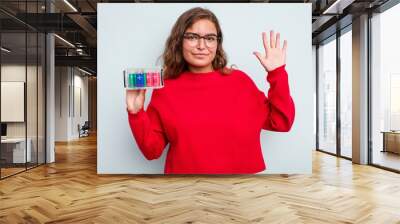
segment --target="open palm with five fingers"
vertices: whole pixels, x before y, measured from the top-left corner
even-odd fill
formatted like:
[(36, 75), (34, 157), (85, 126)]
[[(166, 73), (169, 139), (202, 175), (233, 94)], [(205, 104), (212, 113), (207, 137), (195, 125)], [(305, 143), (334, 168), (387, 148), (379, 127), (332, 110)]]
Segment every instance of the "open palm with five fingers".
[(263, 55), (259, 52), (253, 52), (267, 72), (271, 71), (285, 64), (286, 64), (286, 56), (287, 42), (285, 39), (284, 41), (282, 49), (280, 46), (280, 35), (279, 31), (276, 35), (272, 29), (270, 32), (270, 40), (268, 43), (267, 34), (264, 32), (262, 32), (263, 46), (264, 44), (265, 51), (265, 55)]

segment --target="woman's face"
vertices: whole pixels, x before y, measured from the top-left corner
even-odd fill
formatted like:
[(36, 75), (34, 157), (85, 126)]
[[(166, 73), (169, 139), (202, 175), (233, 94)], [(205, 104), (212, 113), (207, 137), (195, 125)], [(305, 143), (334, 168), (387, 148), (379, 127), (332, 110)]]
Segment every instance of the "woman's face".
[[(217, 30), (213, 22), (209, 20), (205, 19), (200, 19), (185, 31), (185, 36), (189, 35), (189, 38), (183, 38), (183, 56), (189, 67), (189, 70), (193, 71), (202, 72), (207, 72), (213, 70), (212, 63), (215, 57), (218, 44), (218, 41), (213, 41), (213, 38), (217, 38)], [(193, 37), (193, 33), (195, 37), (195, 33), (201, 37), (207, 37), (197, 39)], [(191, 33), (192, 37), (190, 37)]]

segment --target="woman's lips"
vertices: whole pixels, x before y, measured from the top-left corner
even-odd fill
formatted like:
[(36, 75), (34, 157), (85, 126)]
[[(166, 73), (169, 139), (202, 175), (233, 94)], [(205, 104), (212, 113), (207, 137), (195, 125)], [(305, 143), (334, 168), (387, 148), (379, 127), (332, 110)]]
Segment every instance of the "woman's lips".
[(206, 54), (192, 54), (196, 57), (199, 58), (203, 58), (209, 56)]

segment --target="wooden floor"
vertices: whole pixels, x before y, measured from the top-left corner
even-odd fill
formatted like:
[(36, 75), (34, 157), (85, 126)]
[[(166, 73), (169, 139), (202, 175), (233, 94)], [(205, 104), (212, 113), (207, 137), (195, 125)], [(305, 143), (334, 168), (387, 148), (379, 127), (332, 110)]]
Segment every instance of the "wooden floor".
[(116, 175), (100, 176), (96, 174), (96, 138), (90, 137), (79, 141), (56, 145), (56, 163), (39, 167), (0, 181), (0, 223), (175, 223), (297, 223), (370, 223), (377, 224), (400, 223), (400, 175), (369, 166), (354, 165), (349, 161), (318, 152), (313, 153), (313, 175), (266, 175), (198, 176), (194, 175), (176, 176), (150, 175)]
[(21, 172), (26, 170), (26, 168), (25, 167), (21, 168), (17, 167), (19, 168), (1, 168), (1, 176), (2, 178), (5, 177)]
[(373, 163), (376, 164), (386, 167), (392, 168), (393, 169), (400, 170), (400, 154), (398, 154), (390, 152), (383, 152), (376, 150), (373, 155)]

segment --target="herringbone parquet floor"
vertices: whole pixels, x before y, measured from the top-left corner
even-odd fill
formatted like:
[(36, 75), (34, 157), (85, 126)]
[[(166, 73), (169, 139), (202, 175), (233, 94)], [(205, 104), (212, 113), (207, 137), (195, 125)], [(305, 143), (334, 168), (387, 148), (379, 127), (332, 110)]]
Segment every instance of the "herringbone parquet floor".
[(356, 165), (347, 160), (340, 159), (318, 152), (313, 152), (313, 175), (233, 175), (229, 176), (197, 175), (166, 176), (160, 175), (96, 175), (96, 137), (89, 137), (79, 141), (56, 144), (56, 163), (39, 167), (0, 181), (0, 223), (153, 223), (285, 223), (366, 223), (377, 224), (400, 223), (400, 175), (372, 167)]

